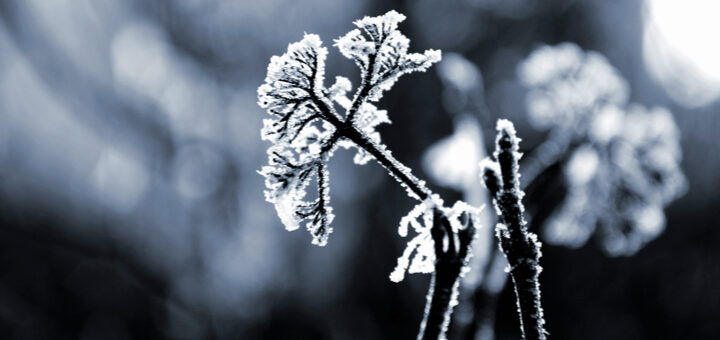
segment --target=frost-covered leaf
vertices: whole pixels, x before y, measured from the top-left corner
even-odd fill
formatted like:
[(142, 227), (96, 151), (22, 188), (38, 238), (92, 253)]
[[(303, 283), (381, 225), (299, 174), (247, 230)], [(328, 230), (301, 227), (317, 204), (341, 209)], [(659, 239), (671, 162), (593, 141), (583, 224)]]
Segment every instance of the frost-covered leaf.
[(276, 143), (289, 143), (296, 139), (303, 129), (315, 120), (321, 118), (319, 110), (313, 105), (313, 96), (318, 96), (323, 92), (324, 64), (328, 49), (323, 48), (319, 36), (307, 33), (300, 42), (290, 44), (286, 53), (281, 56), (273, 56), (270, 62), (264, 84), (258, 88), (258, 104), (268, 112), (273, 118), (265, 120), (261, 138)]
[[(382, 157), (380, 163), (397, 179), (413, 198), (422, 199), (431, 194), (424, 183), (412, 175), (410, 170), (398, 162), (381, 142), (380, 135), (376, 128), (379, 124), (390, 123), (387, 112), (370, 103), (379, 99), (382, 90), (387, 90), (401, 74), (417, 71), (422, 71), (440, 59), (440, 51), (427, 50), (424, 54), (407, 53), (410, 41), (397, 30), (397, 24), (406, 18), (393, 10), (381, 16), (364, 18), (354, 22), (358, 28), (335, 42), (344, 55), (355, 60), (362, 70), (362, 83), (351, 100), (347, 95), (352, 89), (351, 81), (343, 77), (336, 77), (334, 84), (328, 88), (324, 88), (326, 49), (317, 35), (305, 34), (302, 40), (289, 45), (286, 53), (271, 58), (264, 84), (258, 88), (258, 103), (272, 118), (265, 119), (261, 133), (262, 139), (274, 143), (268, 151), (269, 163), (260, 172), (266, 179), (266, 199), (275, 205), (278, 215), (288, 230), (296, 230), (305, 220), (307, 229), (313, 236), (313, 244), (325, 246), (333, 217), (329, 204), (327, 162), (337, 147), (357, 147), (358, 151), (354, 159), (356, 163), (363, 164), (374, 157)], [(306, 189), (315, 178), (317, 183), (317, 200), (306, 201)], [(336, 111), (336, 105), (345, 110), (345, 118)]]
[[(306, 34), (300, 42), (290, 44), (285, 54), (271, 58), (264, 84), (258, 88), (258, 104), (268, 112), (273, 118), (263, 120), (262, 138), (274, 143), (268, 150), (269, 165), (262, 168), (260, 172), (265, 178), (266, 189), (265, 194), (267, 201), (273, 203), (282, 222), (288, 230), (298, 229), (301, 223), (307, 220), (306, 226), (313, 237), (313, 243), (321, 246), (326, 244), (328, 235), (333, 230), (330, 226), (333, 216), (329, 198), (328, 174), (324, 164), (335, 146), (332, 136), (336, 128), (324, 118), (317, 103), (327, 96), (328, 92), (339, 93), (350, 86), (341, 80), (328, 91), (323, 87), (324, 71), (324, 61), (328, 52), (317, 35)], [(317, 198), (311, 202), (305, 201), (307, 187), (312, 182), (313, 178), (317, 179)]]
[(306, 194), (305, 189), (312, 179), (316, 167), (314, 162), (303, 163), (299, 163), (292, 151), (278, 146), (275, 146), (268, 149), (269, 165), (262, 168), (260, 174), (264, 176), (266, 188), (265, 195), (267, 201), (274, 204), (280, 218), (287, 230), (296, 230), (299, 226), (302, 218), (296, 214)]
[[(415, 206), (408, 214), (401, 219), (398, 234), (403, 237), (407, 237), (410, 226), (418, 234), (412, 238), (408, 243), (402, 255), (398, 258), (396, 267), (390, 275), (390, 280), (394, 282), (399, 282), (404, 279), (406, 270), (410, 273), (431, 273), (434, 269), (435, 256), (434, 249), (434, 243), (430, 232), (433, 225), (433, 208), (438, 204), (431, 197)], [(416, 253), (411, 262), (410, 258), (414, 252)], [(441, 202), (439, 206), (443, 206)]]
[[(313, 237), (313, 244), (324, 246), (327, 242), (327, 237), (332, 231), (330, 224), (334, 217), (330, 206), (329, 187), (329, 175), (321, 157), (309, 158), (302, 161), (297, 160), (296, 153), (288, 149), (284, 149), (280, 146), (273, 146), (268, 150), (269, 160), (269, 165), (263, 167), (259, 173), (265, 177), (266, 190), (265, 195), (267, 201), (274, 204), (278, 215), (288, 231), (292, 231), (298, 229), (301, 223), (307, 219), (307, 228)], [(306, 189), (314, 177), (317, 178), (318, 197), (312, 202), (305, 201)]]
[(441, 53), (437, 50), (427, 50), (423, 53), (408, 53), (409, 39), (398, 31), (398, 24), (405, 20), (405, 16), (393, 10), (383, 15), (375, 17), (365, 17), (354, 22), (358, 28), (351, 31), (334, 42), (344, 56), (355, 61), (361, 71), (363, 84), (367, 85), (368, 99), (372, 101), (378, 101), (382, 95), (382, 91), (389, 89), (402, 74), (418, 71), (424, 71), (431, 65), (441, 59)]
[(341, 76), (337, 76), (335, 82), (328, 90), (328, 97), (337, 103), (346, 110), (350, 108), (352, 102), (347, 97), (347, 93), (352, 90), (352, 84), (349, 79)]

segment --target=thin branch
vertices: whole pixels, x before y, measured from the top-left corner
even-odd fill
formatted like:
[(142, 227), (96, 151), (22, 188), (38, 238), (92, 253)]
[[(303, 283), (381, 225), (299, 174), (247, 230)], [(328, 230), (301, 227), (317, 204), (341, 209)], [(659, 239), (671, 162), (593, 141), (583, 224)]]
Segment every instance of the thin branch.
[(381, 149), (364, 134), (355, 127), (350, 119), (347, 119), (343, 122), (338, 119), (331, 104), (313, 94), (313, 103), (321, 114), (322, 118), (331, 123), (336, 129), (336, 134), (340, 137), (347, 138), (369, 153), (399, 181), (402, 185), (410, 190), (419, 201), (423, 201), (433, 194), (428, 188), (424, 186), (424, 181), (420, 180), (411, 173), (409, 169), (392, 156), (387, 150)]
[(360, 105), (364, 102), (368, 95), (374, 84), (371, 84), (372, 78), (374, 71), (374, 66), (375, 62), (376, 54), (372, 54), (368, 56), (368, 65), (367, 70), (362, 79), (362, 84), (356, 95), (346, 116), (346, 121), (351, 122), (353, 121), (355, 115), (358, 110)]
[(420, 180), (411, 173), (409, 169), (392, 156), (387, 150), (381, 149), (365, 135), (354, 127), (350, 127), (344, 136), (369, 153), (398, 180), (401, 184), (409, 189), (415, 196), (416, 200), (423, 201), (433, 194), (428, 188), (424, 186), (424, 181)]
[[(370, 91), (377, 83), (372, 83), (372, 78), (375, 71), (375, 64), (377, 56), (377, 53), (373, 53), (368, 56), (368, 64), (365, 73), (362, 78), (362, 84), (355, 97), (353, 100), (351, 107), (348, 111), (346, 117), (346, 122), (352, 122), (361, 104), (366, 101), (367, 96), (369, 95)], [(376, 52), (380, 50), (384, 44), (387, 36), (383, 35), (380, 41), (376, 43)], [(365, 30), (367, 35), (371, 34)], [(380, 34), (382, 34), (381, 30)]]
[(516, 293), (521, 328), (523, 339), (533, 340), (546, 339), (546, 335), (540, 297), (539, 275), (541, 270), (539, 263), (540, 253), (540, 245), (535, 234), (528, 231), (523, 215), (524, 209), (520, 198), (524, 195), (519, 186), (518, 143), (513, 124), (506, 120), (499, 120), (498, 125), (498, 136), (496, 142), (495, 156), (497, 163), (487, 160), (483, 169), (483, 177), (499, 214), (496, 232), (501, 248), (508, 260), (510, 267), (510, 274)]
[[(436, 208), (433, 215), (433, 225), (431, 232), (435, 247), (435, 251), (437, 258), (427, 298), (425, 313), (417, 339), (422, 340), (430, 340), (445, 339), (445, 335), (449, 325), (453, 307), (457, 304), (457, 300), (460, 274), (466, 263), (470, 245), (476, 232), (471, 218), (467, 218), (465, 228), (454, 233), (446, 216)], [(454, 241), (454, 234), (457, 234), (458, 241), (457, 248)]]

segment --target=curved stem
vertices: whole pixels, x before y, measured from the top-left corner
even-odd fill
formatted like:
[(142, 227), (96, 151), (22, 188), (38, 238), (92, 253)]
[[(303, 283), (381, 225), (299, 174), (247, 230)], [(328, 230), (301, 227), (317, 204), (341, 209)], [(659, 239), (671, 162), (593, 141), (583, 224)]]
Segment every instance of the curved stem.
[[(435, 246), (436, 261), (431, 283), (428, 293), (428, 300), (418, 336), (418, 340), (431, 340), (444, 339), (450, 320), (453, 308), (457, 299), (460, 273), (466, 261), (469, 248), (475, 234), (475, 229), (470, 218), (467, 219), (466, 228), (458, 231), (453, 231), (447, 219), (437, 206), (435, 212), (434, 224), (431, 231)], [(353, 119), (354, 109), (349, 113), (344, 121), (340, 120), (335, 113), (331, 103), (327, 99), (313, 95), (313, 103), (321, 113), (322, 118), (331, 123), (336, 129), (325, 151), (329, 151), (338, 139), (345, 137), (370, 154), (404, 187), (412, 197), (423, 202), (433, 194), (425, 185), (425, 182), (419, 179), (412, 174), (411, 170), (394, 158), (386, 148), (375, 143), (353, 125)], [(362, 92), (370, 87), (364, 87), (353, 102), (358, 103), (364, 100)], [(443, 249), (444, 243), (449, 243), (447, 249)], [(459, 242), (454, 244), (455, 236)]]
[[(439, 210), (435, 209), (431, 234), (434, 241), (435, 251), (437, 258), (428, 293), (424, 318), (421, 324), (417, 340), (430, 340), (445, 339), (445, 335), (449, 325), (453, 308), (457, 301), (460, 273), (466, 262), (471, 242), (474, 238), (475, 228), (469, 218), (465, 228), (456, 232), (453, 231), (448, 220)], [(443, 249), (444, 239), (448, 240), (447, 249)], [(455, 233), (458, 238), (457, 245), (453, 240)]]

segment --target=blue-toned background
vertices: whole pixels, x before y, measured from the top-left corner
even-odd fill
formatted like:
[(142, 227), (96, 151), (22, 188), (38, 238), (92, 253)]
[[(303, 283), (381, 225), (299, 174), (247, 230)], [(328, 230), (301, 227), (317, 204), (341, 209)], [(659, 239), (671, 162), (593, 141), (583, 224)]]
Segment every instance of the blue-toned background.
[[(491, 145), (495, 118), (513, 119), (528, 155), (547, 135), (528, 121), (527, 89), (518, 78), (518, 65), (539, 46), (571, 42), (604, 55), (628, 83), (629, 102), (668, 108), (677, 124), (687, 191), (665, 209), (665, 231), (632, 256), (611, 257), (591, 242), (577, 249), (545, 244), (541, 282), (549, 332), (554, 339), (687, 339), (720, 337), (720, 175), (720, 48), (717, 42), (719, 6), (712, 1), (581, 1), (565, 0), (343, 1), (99, 0), (0, 0), (0, 339), (408, 339), (415, 338), (430, 276), (412, 275), (398, 285), (387, 280), (405, 243), (395, 232), (398, 221), (414, 204), (378, 164), (353, 165), (353, 153), (339, 150), (330, 165), (335, 230), (325, 248), (313, 246), (306, 231), (286, 232), (270, 203), (263, 201), (263, 179), (257, 172), (268, 160), (259, 133), (266, 114), (256, 103), (256, 89), (263, 81), (270, 56), (281, 54), (305, 32), (319, 34), (327, 46), (352, 28), (352, 20), (396, 9), (409, 17), (401, 26), (415, 52), (434, 47), (463, 56), (481, 71), (480, 85), (468, 88), (477, 105), (470, 113), (481, 125), (486, 145)], [(378, 128), (392, 152), (452, 203), (462, 193), (434, 182), (422, 164), (423, 154), (435, 141), (452, 134), (457, 101), (435, 66), (429, 72), (404, 76), (378, 105), (387, 110), (394, 124)], [(496, 327), (498, 340), (519, 338), (512, 287), (505, 287), (500, 297)], [(327, 80), (342, 74), (359, 83), (354, 64), (329, 46)]]

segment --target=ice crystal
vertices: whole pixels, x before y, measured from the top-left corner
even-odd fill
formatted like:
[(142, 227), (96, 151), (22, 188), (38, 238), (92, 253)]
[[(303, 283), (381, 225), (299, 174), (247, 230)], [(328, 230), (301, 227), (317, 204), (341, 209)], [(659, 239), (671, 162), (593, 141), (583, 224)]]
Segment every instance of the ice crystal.
[[(409, 226), (418, 234), (409, 241), (402, 255), (398, 258), (396, 267), (390, 275), (390, 280), (394, 282), (399, 282), (404, 279), (406, 270), (410, 273), (431, 273), (434, 268), (435, 257), (434, 248), (434, 243), (430, 232), (433, 225), (433, 208), (436, 206), (442, 206), (442, 202), (437, 202), (438, 197), (432, 197), (421, 202), (417, 205), (405, 216), (401, 219), (398, 234), (403, 237), (407, 237)], [(411, 263), (410, 258), (414, 252), (416, 253)]]
[[(330, 225), (334, 217), (331, 209), (326, 163), (338, 146), (358, 148), (354, 162), (363, 164), (381, 154), (380, 162), (406, 188), (411, 196), (420, 199), (427, 197), (430, 192), (421, 181), (414, 177), (408, 168), (399, 163), (381, 143), (380, 133), (375, 130), (379, 124), (390, 123), (387, 113), (369, 102), (379, 100), (383, 91), (388, 90), (402, 74), (425, 70), (432, 64), (440, 60), (440, 51), (428, 50), (423, 53), (408, 53), (409, 39), (398, 31), (398, 24), (406, 18), (393, 10), (384, 15), (364, 18), (353, 22), (358, 27), (337, 40), (335, 44), (343, 55), (354, 60), (361, 70), (361, 83), (351, 99), (347, 97), (353, 86), (347, 78), (336, 76), (335, 83), (328, 88), (324, 87), (325, 61), (328, 52), (317, 34), (305, 34), (301, 41), (289, 44), (285, 54), (271, 57), (264, 83), (258, 89), (258, 103), (272, 118), (264, 119), (261, 138), (274, 144), (268, 149), (269, 164), (259, 172), (265, 177), (267, 201), (273, 203), (282, 222), (288, 230), (294, 230), (307, 220), (306, 227), (313, 237), (313, 244), (326, 245), (328, 235), (333, 231)], [(317, 184), (317, 199), (306, 201), (306, 189), (315, 180)], [(345, 110), (344, 117), (338, 113), (334, 104)]]
[(681, 158), (679, 143), (679, 133), (670, 113), (662, 107), (648, 110), (638, 105), (633, 105), (625, 111), (615, 109), (606, 111), (594, 119), (599, 123), (611, 120), (615, 129), (598, 128), (590, 129), (602, 132), (591, 133), (591, 141), (580, 146), (574, 151), (565, 167), (566, 180), (569, 192), (561, 207), (553, 213), (544, 232), (545, 239), (549, 242), (574, 247), (582, 246), (596, 232), (603, 248), (609, 255), (617, 256), (633, 254), (645, 244), (659, 235), (665, 227), (664, 207), (683, 193), (686, 187), (686, 181), (679, 165)]

